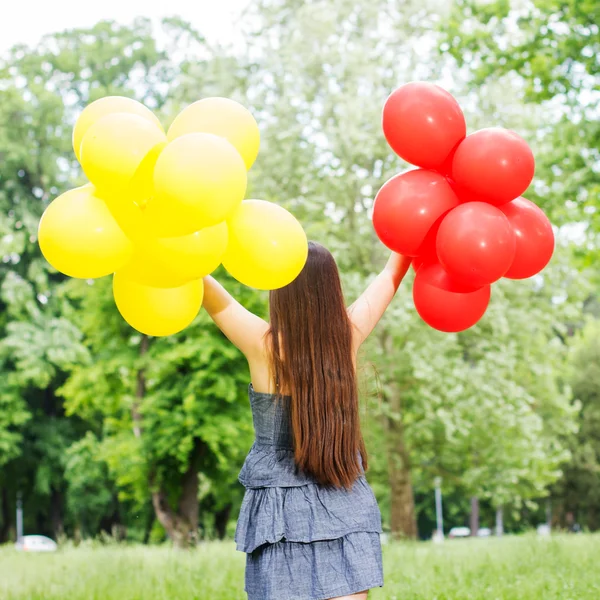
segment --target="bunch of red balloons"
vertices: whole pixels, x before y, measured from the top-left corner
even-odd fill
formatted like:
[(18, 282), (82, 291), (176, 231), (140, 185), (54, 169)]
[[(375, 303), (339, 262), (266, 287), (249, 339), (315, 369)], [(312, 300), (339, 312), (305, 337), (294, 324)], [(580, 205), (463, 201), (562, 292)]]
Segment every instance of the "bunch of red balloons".
[(501, 278), (524, 279), (539, 273), (550, 261), (554, 248), (554, 236), (551, 224), (540, 208), (521, 196), (533, 180), (535, 165), (534, 156), (528, 144), (514, 132), (500, 128), (483, 129), (467, 136), (463, 112), (453, 96), (438, 86), (424, 82), (412, 82), (397, 89), (386, 102), (383, 113), (383, 128), (386, 139), (396, 154), (419, 168), (397, 175), (384, 184), (375, 200), (373, 216), (374, 227), (381, 241), (393, 251), (412, 257), (416, 274), (413, 291), (414, 302), (419, 315), (433, 328), (446, 332), (458, 332), (473, 326), (484, 315), (490, 300), (491, 284)]

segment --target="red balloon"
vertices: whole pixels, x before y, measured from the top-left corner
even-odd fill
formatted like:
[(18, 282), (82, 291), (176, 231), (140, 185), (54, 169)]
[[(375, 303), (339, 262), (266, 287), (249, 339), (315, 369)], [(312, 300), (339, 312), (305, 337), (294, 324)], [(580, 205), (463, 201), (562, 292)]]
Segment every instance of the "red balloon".
[(419, 255), (419, 256), (414, 257), (412, 261), (411, 260), (411, 265), (415, 273), (425, 264), (431, 264), (429, 263), (434, 262), (436, 261), (431, 259), (427, 256), (423, 256)]
[(436, 222), (429, 230), (420, 248), (419, 248), (417, 256), (412, 260), (412, 266), (415, 272), (416, 273), (423, 264), (430, 264), (438, 261), (436, 246), (436, 240), (439, 229), (444, 217), (443, 216), (436, 221)]
[(458, 200), (445, 178), (438, 173), (424, 170), (415, 170), (395, 176), (385, 183), (375, 198), (373, 214), (373, 224), (379, 238), (391, 250), (407, 256), (416, 256), (429, 230), (439, 217), (458, 205)]
[(452, 189), (457, 196), (460, 203), (473, 202), (477, 202), (486, 201), (480, 195), (464, 187), (459, 185), (450, 178), (448, 176), (447, 179)]
[(522, 197), (504, 205), (499, 209), (507, 216), (516, 238), (516, 254), (513, 262), (505, 277), (512, 279), (524, 279), (539, 273), (549, 262), (553, 254), (555, 243), (552, 225), (542, 210), (534, 203)]
[(464, 140), (464, 136), (456, 145), (449, 154), (441, 165), (435, 169), (438, 172), (448, 178), (451, 178), (452, 174), (452, 166), (455, 154), (460, 144)]
[(414, 272), (416, 273), (425, 262), (422, 258), (417, 256), (418, 257), (414, 257), (411, 263)]
[(440, 262), (451, 276), (472, 284), (482, 286), (498, 280), (508, 272), (514, 260), (516, 249), (515, 235), (508, 219), (498, 208), (482, 202), (470, 202), (459, 206), (446, 215), (440, 227), (436, 242), (437, 252)]
[(528, 187), (534, 177), (535, 163), (533, 154), (527, 143), (513, 131), (500, 128), (491, 128), (478, 131), (468, 136), (459, 146), (454, 157), (452, 169), (452, 178), (458, 184), (479, 195), (481, 200), (499, 206), (520, 196)]
[(445, 332), (458, 332), (470, 328), (478, 322), (486, 311), (491, 295), (491, 286), (487, 285), (474, 291), (455, 281), (439, 263), (434, 263), (427, 265), (423, 265), (416, 274), (413, 289), (413, 298), (417, 312), (426, 323), (435, 329)]
[(424, 263), (425, 261), (423, 260), (419, 257), (414, 257), (412, 263), (411, 261), (411, 265), (412, 267), (414, 272), (417, 273), (420, 268)]
[(408, 162), (424, 168), (433, 169), (441, 166), (455, 147), (466, 135), (466, 125), (464, 116), (457, 102), (452, 95), (437, 85), (424, 82), (412, 82), (402, 86), (393, 92), (385, 103), (383, 114), (383, 132), (389, 144), (396, 154)]

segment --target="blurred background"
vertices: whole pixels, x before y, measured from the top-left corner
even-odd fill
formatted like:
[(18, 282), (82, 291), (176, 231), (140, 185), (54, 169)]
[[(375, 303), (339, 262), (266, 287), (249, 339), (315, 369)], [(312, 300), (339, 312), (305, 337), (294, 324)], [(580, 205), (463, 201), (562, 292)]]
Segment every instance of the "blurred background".
[[(435, 333), (416, 317), (408, 281), (368, 344), (361, 361), (362, 419), (370, 460), (368, 478), (377, 495), (389, 540), (441, 538), (434, 497), (443, 500), (443, 534), (476, 536), (532, 531), (593, 532), (600, 528), (600, 307), (598, 295), (600, 148), (600, 5), (594, 0), (270, 0), (79, 2), (60, 0), (51, 3), (22, 0), (0, 22), (0, 544), (16, 542), (22, 515), (24, 534), (42, 534), (66, 545), (175, 542), (182, 547), (232, 537), (243, 491), (236, 478), (253, 438), (246, 362), (202, 312), (193, 326), (170, 338), (150, 339), (126, 326), (112, 303), (109, 278), (91, 282), (68, 280), (43, 261), (36, 239), (38, 219), (52, 198), (84, 181), (70, 144), (76, 115), (91, 101), (110, 94), (133, 96), (157, 112), (167, 126), (182, 107), (205, 96), (227, 96), (247, 106), (258, 120), (262, 138), (260, 156), (251, 171), (248, 196), (279, 202), (298, 217), (310, 237), (330, 247), (340, 265), (349, 302), (384, 264), (386, 252), (374, 234), (369, 217), (374, 195), (387, 178), (408, 167), (390, 152), (380, 128), (381, 108), (390, 91), (411, 79), (438, 82), (460, 100), (470, 131), (495, 124), (515, 130), (531, 144), (537, 159), (536, 177), (526, 196), (540, 205), (556, 227), (557, 249), (549, 268), (533, 280), (496, 284), (488, 314), (475, 328), (457, 335)], [(234, 574), (211, 597), (242, 598), (243, 565), (231, 545), (217, 545), (232, 562)], [(216, 274), (249, 309), (266, 315), (267, 295), (242, 287), (220, 271)], [(6, 598), (54, 598), (51, 592), (21, 596), (14, 585)], [(406, 575), (388, 552), (388, 572)], [(0, 549), (0, 565), (15, 558)], [(546, 594), (539, 598), (584, 597)]]

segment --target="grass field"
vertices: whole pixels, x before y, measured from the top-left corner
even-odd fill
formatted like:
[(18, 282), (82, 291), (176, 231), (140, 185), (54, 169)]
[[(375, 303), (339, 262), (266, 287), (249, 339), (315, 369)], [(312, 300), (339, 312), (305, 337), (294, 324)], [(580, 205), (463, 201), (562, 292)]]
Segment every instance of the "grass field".
[[(580, 536), (539, 537), (531, 536), (449, 541), (439, 546), (427, 543), (411, 544), (392, 544), (384, 547), (385, 587), (371, 593), (370, 600), (600, 600), (600, 536)], [(68, 548), (53, 554), (21, 554), (9, 547), (0, 548), (0, 600), (243, 600), (244, 555), (235, 551), (232, 543), (210, 542), (189, 553), (173, 551), (162, 547), (122, 547), (116, 546)]]

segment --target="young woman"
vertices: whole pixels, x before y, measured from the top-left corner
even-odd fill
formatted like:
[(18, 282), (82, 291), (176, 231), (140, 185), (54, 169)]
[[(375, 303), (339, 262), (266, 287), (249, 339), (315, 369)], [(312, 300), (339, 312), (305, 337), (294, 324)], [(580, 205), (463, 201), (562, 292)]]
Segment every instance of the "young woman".
[(251, 378), (249, 392), (256, 438), (238, 478), (246, 490), (236, 530), (237, 549), (246, 553), (245, 590), (250, 600), (320, 600), (339, 599), (366, 600), (370, 588), (383, 586), (380, 537), (381, 515), (374, 495), (365, 478), (367, 457), (360, 429), (356, 368), (356, 354), (389, 305), (407, 271), (411, 260), (393, 253), (386, 266), (357, 301), (348, 310), (345, 305), (337, 266), (329, 250), (311, 241), (306, 266), (294, 282), (270, 294), (270, 324), (246, 310), (211, 277), (205, 278), (204, 307), (223, 333), (243, 352), (249, 363)]

